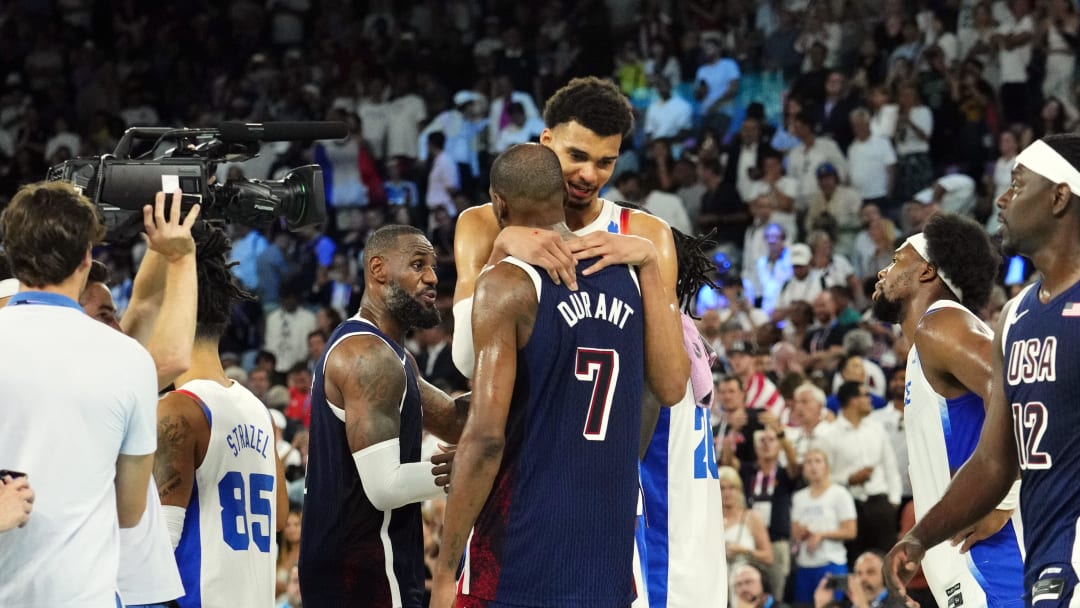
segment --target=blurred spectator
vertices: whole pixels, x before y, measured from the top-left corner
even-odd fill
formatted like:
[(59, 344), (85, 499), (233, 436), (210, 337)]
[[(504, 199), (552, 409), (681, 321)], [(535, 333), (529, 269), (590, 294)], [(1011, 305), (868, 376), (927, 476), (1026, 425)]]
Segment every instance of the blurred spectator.
[[(778, 419), (770, 414), (762, 412), (762, 419), (767, 421), (765, 428), (754, 433), (756, 460), (751, 462), (742, 462), (739, 470), (749, 507), (760, 516), (766, 527), (772, 547), (773, 561), (767, 570), (772, 588), (783, 589), (791, 567), (791, 514), (792, 498), (799, 475), (794, 447), (785, 435), (783, 427)], [(779, 459), (782, 450), (789, 465), (785, 467), (780, 466)]]
[(793, 120), (793, 134), (799, 139), (799, 143), (787, 155), (787, 170), (789, 175), (796, 180), (798, 187), (795, 208), (805, 212), (813, 195), (819, 189), (816, 172), (822, 164), (829, 163), (834, 167), (841, 180), (846, 180), (847, 170), (847, 161), (836, 142), (829, 138), (816, 136), (813, 131), (813, 120), (807, 113), (798, 113)]
[[(719, 245), (732, 252), (742, 250), (744, 246), (744, 239), (749, 239), (751, 215), (747, 206), (737, 193), (734, 182), (724, 178), (722, 163), (717, 158), (705, 158), (700, 161), (699, 170), (705, 190), (701, 200), (700, 213), (697, 226), (701, 232), (707, 232), (713, 229), (717, 229), (716, 238)], [(755, 222), (760, 232), (768, 218), (768, 203), (766, 202), (762, 211), (761, 223)]]
[(899, 367), (893, 371), (888, 380), (886, 396), (887, 402), (885, 406), (876, 410), (869, 415), (868, 420), (878, 423), (886, 433), (896, 456), (897, 467), (900, 472), (902, 489), (901, 494), (901, 510), (912, 497), (911, 481), (908, 466), (908, 450), (904, 422), (906, 367)]
[(824, 84), (824, 102), (815, 108), (812, 115), (818, 126), (815, 132), (832, 138), (838, 145), (845, 153), (854, 138), (852, 126), (850, 122), (850, 113), (856, 108), (856, 103), (849, 93), (847, 77), (841, 70), (832, 70), (828, 74)]
[(733, 102), (739, 90), (741, 72), (738, 64), (734, 59), (723, 57), (720, 42), (715, 36), (703, 36), (701, 44), (705, 59), (704, 64), (699, 67), (695, 76), (695, 97), (700, 103), (704, 128), (722, 138), (730, 126)]
[(693, 108), (687, 101), (673, 93), (672, 84), (666, 76), (660, 75), (653, 81), (658, 96), (648, 107), (645, 113), (644, 132), (647, 141), (662, 139), (683, 140), (689, 135), (692, 124)]
[[(747, 409), (742, 381), (737, 376), (729, 376), (721, 379), (717, 385), (716, 393), (721, 412), (717, 422), (715, 438), (721, 447), (715, 451), (721, 455), (720, 462), (726, 464), (745, 461), (749, 462), (756, 459), (753, 437), (753, 433), (764, 428), (759, 419), (760, 411)], [(744, 348), (733, 346), (733, 350)]]
[(895, 224), (890, 219), (882, 217), (880, 209), (875, 204), (865, 204), (860, 212), (863, 229), (856, 235), (852, 255), (852, 261), (857, 277), (863, 280), (876, 277), (878, 272), (890, 264), (894, 253), (896, 240), (898, 236)]
[(261, 254), (266, 250), (269, 245), (265, 237), (260, 233), (245, 225), (237, 223), (232, 225), (232, 236), (233, 244), (230, 261), (238, 262), (232, 268), (232, 272), (238, 277), (246, 289), (254, 291), (258, 290), (259, 286), (258, 260)]
[(420, 350), (416, 353), (416, 364), (422, 375), (428, 382), (443, 387), (447, 393), (454, 391), (469, 391), (469, 381), (457, 369), (452, 362), (450, 343), (452, 331), (448, 317), (441, 323), (425, 330), (417, 330), (414, 334), (415, 341)]
[(292, 286), (287, 286), (281, 290), (281, 307), (270, 313), (266, 318), (266, 325), (264, 345), (266, 350), (276, 358), (275, 370), (280, 373), (286, 373), (297, 364), (305, 362), (308, 354), (307, 345), (307, 336), (316, 329), (315, 315), (308, 310), (299, 306), (299, 292)]
[(290, 581), (295, 571), (299, 556), (299, 548), (301, 529), (301, 522), (302, 514), (300, 510), (290, 510), (286, 517), (285, 525), (281, 533), (276, 564), (276, 582), (275, 595), (288, 594), (290, 585)]
[(826, 427), (827, 418), (829, 414), (825, 408), (826, 396), (824, 392), (812, 383), (804, 382), (795, 388), (790, 419), (791, 426), (785, 431), (795, 450), (798, 465), (800, 471), (808, 451), (820, 438)]
[(454, 202), (454, 196), (460, 188), (461, 183), (459, 169), (453, 159), (445, 150), (446, 136), (440, 132), (433, 132), (428, 135), (429, 167), (426, 193), (426, 207), (430, 212), (437, 208), (442, 208), (455, 218), (458, 211)]
[(1030, 0), (1010, 0), (1009, 5), (1012, 19), (1008, 22), (1000, 24), (990, 42), (997, 48), (1001, 82), (1000, 96), (1003, 115), (1007, 123), (1027, 122), (1030, 118), (1031, 108), (1029, 101), (1030, 93), (1027, 86), (1029, 65), (1032, 57), (1032, 43), (1034, 38), (1035, 26)]
[(840, 185), (837, 170), (828, 162), (818, 167), (816, 172), (819, 189), (810, 199), (804, 226), (808, 243), (810, 233), (819, 229), (824, 225), (835, 228), (835, 232), (830, 234), (836, 239), (836, 249), (843, 255), (849, 255), (854, 245), (855, 237), (861, 227), (861, 221), (859, 215), (862, 205), (862, 199), (855, 190), (847, 186)]
[(735, 184), (740, 197), (747, 201), (753, 199), (755, 193), (753, 187), (754, 182), (759, 179), (765, 156), (772, 150), (764, 136), (761, 119), (756, 116), (748, 115), (743, 121), (740, 128), (727, 152), (725, 179), (730, 182)]
[(784, 229), (778, 224), (773, 223), (765, 226), (764, 233), (766, 253), (752, 262), (750, 274), (743, 281), (748, 300), (755, 303), (767, 314), (771, 314), (775, 307), (783, 286), (792, 276), (790, 257), (786, 242), (787, 237)]
[(743, 483), (737, 471), (730, 466), (722, 466), (719, 471), (724, 521), (725, 541), (729, 572), (733, 570), (736, 565), (750, 563), (769, 565), (773, 562), (773, 552), (766, 525), (759, 514), (746, 507)]
[(872, 134), (870, 124), (870, 112), (863, 108), (857, 108), (851, 112), (849, 118), (853, 133), (854, 139), (848, 149), (847, 157), (851, 175), (851, 184), (865, 204), (871, 203), (883, 207), (888, 207), (893, 187), (897, 157), (892, 145), (888, 138)]
[(843, 542), (854, 539), (857, 533), (855, 504), (850, 493), (843, 486), (832, 483), (829, 460), (825, 451), (811, 447), (806, 453), (803, 468), (803, 475), (809, 486), (793, 494), (791, 510), (791, 527), (792, 539), (798, 547), (795, 562), (796, 566), (793, 600), (801, 605), (814, 600), (814, 591), (827, 575), (841, 575), (847, 573), (848, 553)]
[(771, 415), (771, 420), (767, 417), (761, 419), (761, 424), (766, 424), (773, 420), (780, 419), (784, 414), (786, 405), (784, 399), (777, 389), (775, 384), (755, 365), (753, 346), (745, 342), (736, 342), (727, 349), (728, 359), (734, 373), (744, 390), (744, 395), (746, 407), (752, 410), (760, 410)]
[(1001, 131), (998, 140), (998, 148), (999, 156), (993, 165), (989, 167), (984, 177), (984, 189), (991, 194), (989, 202), (990, 211), (985, 223), (987, 232), (992, 235), (996, 234), (1000, 227), (1000, 223), (996, 201), (1009, 190), (1012, 184), (1012, 169), (1015, 163), (1015, 159), (1019, 152), (1019, 134), (1013, 129)]
[(757, 179), (750, 184), (748, 192), (749, 198), (746, 200), (752, 201), (764, 197), (770, 207), (769, 220), (782, 226), (787, 234), (795, 241), (798, 233), (796, 202), (799, 190), (799, 185), (796, 179), (785, 174), (782, 156), (776, 151), (768, 150), (763, 153)]
[(812, 252), (808, 245), (800, 243), (791, 246), (789, 257), (792, 267), (792, 276), (783, 286), (777, 302), (777, 308), (774, 312), (774, 319), (778, 314), (781, 319), (787, 316), (789, 308), (795, 301), (812, 302), (824, 288), (824, 281), (820, 272), (811, 268)]
[(837, 393), (841, 413), (827, 428), (820, 445), (831, 464), (832, 480), (850, 491), (855, 500), (858, 517), (858, 535), (848, 545), (848, 557), (873, 549), (885, 552), (896, 542), (898, 515), (897, 510), (901, 496), (901, 484), (894, 453), (884, 432), (876, 423), (865, 421), (872, 410), (868, 389), (860, 382), (844, 382)]
[(276, 608), (301, 608), (303, 607), (299, 583), (298, 568), (294, 564), (289, 570), (288, 581), (286, 585), (284, 597), (280, 597)]
[(932, 167), (929, 154), (931, 137), (934, 129), (933, 115), (929, 108), (922, 104), (916, 85), (910, 81), (899, 85), (898, 110), (894, 139), (896, 153), (898, 158), (894, 194), (895, 201), (907, 201), (918, 191), (930, 185), (932, 178)]
[(310, 428), (311, 406), (310, 395), (312, 384), (312, 375), (304, 361), (299, 361), (288, 372), (287, 378), (289, 394), (289, 401), (284, 413), (288, 420), (300, 422), (304, 428)]
[(494, 154), (500, 154), (513, 145), (537, 140), (544, 127), (542, 120), (536, 117), (529, 119), (523, 105), (514, 101), (508, 108), (509, 122), (501, 130), (492, 150)]

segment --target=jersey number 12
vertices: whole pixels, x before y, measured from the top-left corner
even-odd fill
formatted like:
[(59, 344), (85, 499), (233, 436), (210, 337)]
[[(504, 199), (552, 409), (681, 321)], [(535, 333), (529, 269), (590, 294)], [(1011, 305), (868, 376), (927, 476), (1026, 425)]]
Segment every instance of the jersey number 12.
[(605, 441), (612, 402), (619, 375), (619, 353), (612, 349), (599, 349), (579, 347), (576, 352), (575, 376), (579, 381), (592, 383), (591, 397), (583, 433), (584, 438), (591, 441)]
[(247, 485), (241, 472), (231, 471), (226, 473), (218, 484), (222, 529), (225, 542), (235, 551), (247, 551), (252, 541), (260, 552), (266, 553), (270, 551), (270, 535), (274, 532), (271, 528), (275, 479), (272, 475), (252, 473)]

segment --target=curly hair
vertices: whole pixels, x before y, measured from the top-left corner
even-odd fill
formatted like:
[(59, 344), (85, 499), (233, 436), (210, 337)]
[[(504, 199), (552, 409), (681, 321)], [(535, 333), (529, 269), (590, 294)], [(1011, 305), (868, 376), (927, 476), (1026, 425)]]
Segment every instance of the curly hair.
[(693, 318), (697, 318), (693, 313), (695, 298), (703, 287), (707, 286), (715, 290), (720, 289), (713, 278), (716, 267), (708, 253), (718, 245), (712, 239), (716, 233), (715, 229), (703, 235), (693, 236), (684, 233), (677, 229), (672, 228), (676, 251), (678, 271), (676, 285), (676, 296), (681, 309)]
[(613, 82), (595, 77), (573, 78), (569, 83), (558, 90), (547, 102), (543, 111), (543, 118), (548, 128), (575, 121), (602, 137), (617, 135), (628, 137), (632, 131), (634, 123), (633, 111), (629, 101)]
[(939, 274), (948, 277), (961, 292), (963, 306), (976, 313), (986, 305), (1001, 264), (1000, 254), (983, 227), (971, 219), (951, 213), (937, 213), (928, 220), (923, 232), (927, 242), (929, 262), (935, 266)]
[(244, 288), (230, 269), (238, 263), (228, 261), (231, 251), (231, 241), (222, 229), (209, 223), (199, 221), (193, 228), (192, 233), (196, 246), (197, 255), (196, 262), (198, 293), (197, 298), (196, 339), (207, 340), (218, 340), (224, 333), (231, 318), (233, 305), (241, 301), (255, 301), (256, 297)]

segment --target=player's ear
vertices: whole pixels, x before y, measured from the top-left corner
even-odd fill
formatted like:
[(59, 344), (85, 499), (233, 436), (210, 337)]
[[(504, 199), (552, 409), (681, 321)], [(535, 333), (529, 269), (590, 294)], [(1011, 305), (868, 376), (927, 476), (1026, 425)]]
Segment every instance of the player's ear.
[(385, 258), (381, 256), (373, 256), (366, 260), (368, 274), (376, 283), (384, 283), (388, 281), (389, 270), (387, 266)]
[[(1060, 183), (1054, 189), (1054, 194), (1051, 211), (1055, 217), (1060, 217), (1066, 213), (1070, 208), (1070, 204), (1074, 194), (1068, 184)], [(1079, 196), (1080, 193), (1074, 193)]]

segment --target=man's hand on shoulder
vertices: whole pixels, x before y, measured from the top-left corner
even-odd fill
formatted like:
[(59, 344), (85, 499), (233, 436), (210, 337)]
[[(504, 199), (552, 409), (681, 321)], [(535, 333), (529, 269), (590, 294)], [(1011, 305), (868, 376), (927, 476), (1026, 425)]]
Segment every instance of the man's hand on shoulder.
[(658, 258), (657, 248), (648, 239), (638, 236), (617, 234), (606, 232), (594, 232), (568, 242), (576, 260), (599, 258), (596, 262), (583, 271), (583, 275), (591, 275), (609, 266), (624, 264), (635, 266), (646, 267), (657, 262)]
[(572, 247), (562, 234), (556, 231), (518, 226), (508, 226), (501, 231), (495, 241), (490, 262), (497, 262), (508, 255), (545, 269), (556, 284), (564, 283), (572, 290), (577, 290), (576, 275), (576, 262)]

